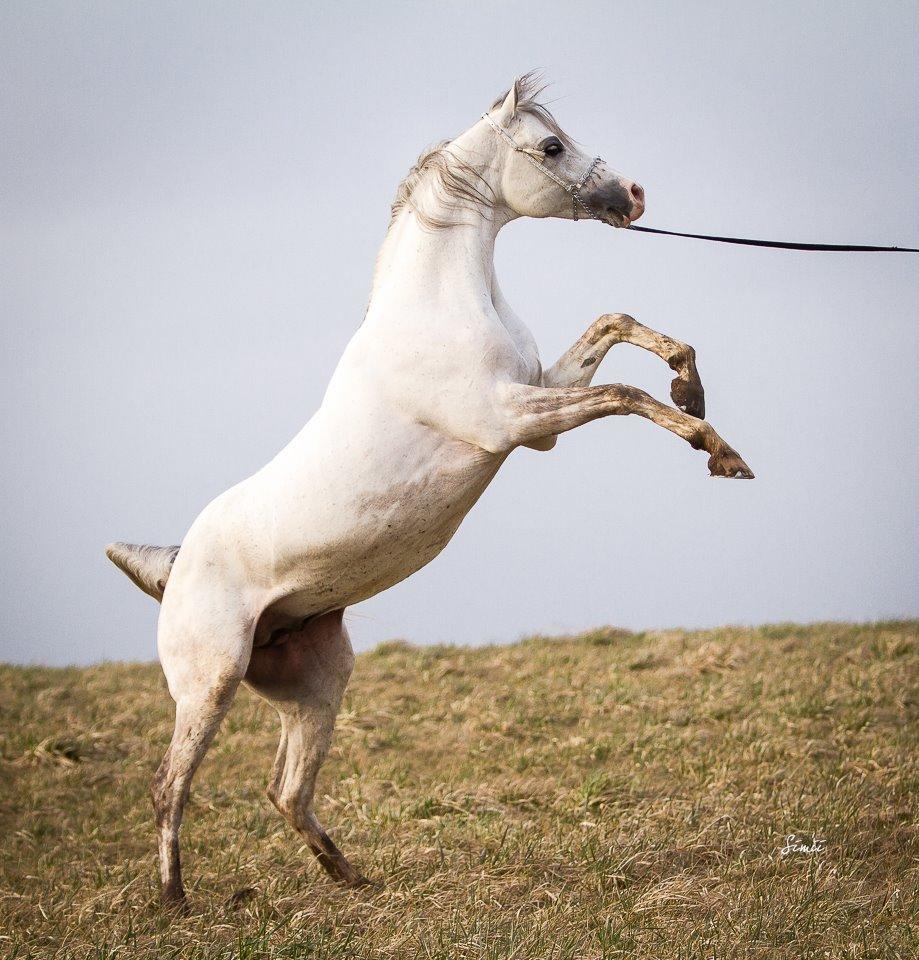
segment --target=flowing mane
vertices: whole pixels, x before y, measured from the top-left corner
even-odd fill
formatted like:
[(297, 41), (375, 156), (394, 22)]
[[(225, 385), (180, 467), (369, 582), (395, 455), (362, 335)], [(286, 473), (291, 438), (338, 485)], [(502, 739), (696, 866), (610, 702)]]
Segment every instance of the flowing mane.
[[(430, 183), (435, 194), (439, 199), (477, 208), (491, 209), (494, 198), (491, 188), (476, 168), (458, 157), (450, 150), (451, 140), (443, 140), (423, 152), (398, 186), (391, 208), (390, 227), (407, 206), (412, 209), (421, 224), (433, 230), (449, 226), (453, 221), (438, 217), (423, 209), (413, 198), (418, 185), (423, 181)], [(567, 147), (574, 142), (562, 129), (547, 107), (536, 99), (547, 88), (539, 73), (532, 70), (515, 81), (518, 97), (517, 111), (537, 116)], [(507, 89), (492, 103), (491, 110), (497, 107), (507, 98)]]

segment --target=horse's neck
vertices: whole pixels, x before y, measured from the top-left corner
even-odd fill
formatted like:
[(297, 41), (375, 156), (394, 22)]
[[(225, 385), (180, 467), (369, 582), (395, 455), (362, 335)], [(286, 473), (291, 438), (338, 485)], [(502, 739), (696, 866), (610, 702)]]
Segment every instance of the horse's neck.
[[(449, 222), (449, 226), (434, 228), (424, 226), (408, 204), (392, 223), (378, 257), (366, 322), (367, 332), (397, 329), (415, 338), (419, 327), (440, 339), (451, 337), (450, 328), (461, 323), (468, 338), (474, 328), (482, 338), (482, 354), (497, 355), (509, 339), (514, 357), (522, 357), (531, 376), (539, 372), (538, 351), (531, 332), (509, 307), (499, 288), (494, 265), (494, 250), (497, 233), (514, 216), (504, 205), (496, 209), (475, 209), (443, 200), (429, 182), (419, 184), (412, 199), (430, 215)], [(480, 171), (493, 196), (499, 197), (500, 172), (491, 164), (485, 164)]]
[(437, 229), (425, 228), (411, 209), (404, 209), (391, 227), (378, 256), (370, 304), (392, 298), (400, 302), (468, 299), (492, 301), (496, 286), (494, 263), (495, 239), (501, 224), (477, 214), (468, 215), (468, 221)]

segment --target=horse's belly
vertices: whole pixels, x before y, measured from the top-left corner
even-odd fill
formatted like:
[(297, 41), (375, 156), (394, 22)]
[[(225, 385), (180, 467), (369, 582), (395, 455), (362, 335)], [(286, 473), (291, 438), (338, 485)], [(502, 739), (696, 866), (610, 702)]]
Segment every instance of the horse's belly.
[(294, 616), (303, 616), (359, 602), (405, 579), (440, 554), (494, 475), (502, 460), (463, 445), (444, 451), (439, 443), (426, 451), (424, 443), (406, 455), (408, 469), (401, 478), (379, 478), (372, 469), (349, 478), (344, 469), (339, 483), (327, 485), (322, 493), (314, 489), (305, 510), (285, 522), (273, 550), (280, 595), (272, 607)]
[(443, 550), (458, 528), (468, 509), (438, 515), (434, 514), (391, 516), (386, 514), (380, 517), (380, 522), (369, 526), (360, 542), (349, 545), (346, 549), (332, 551), (324, 560), (331, 576), (326, 579), (341, 581), (334, 605), (349, 605), (374, 595), (403, 580), (431, 561)]

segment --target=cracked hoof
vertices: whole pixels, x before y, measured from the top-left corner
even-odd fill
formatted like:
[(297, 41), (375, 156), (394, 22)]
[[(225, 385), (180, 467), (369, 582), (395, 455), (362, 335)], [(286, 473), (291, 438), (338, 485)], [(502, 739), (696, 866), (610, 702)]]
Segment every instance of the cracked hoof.
[(705, 407), (704, 390), (700, 381), (696, 378), (688, 381), (678, 377), (671, 382), (671, 397), (674, 403), (679, 409), (693, 417), (704, 419), (705, 413)]
[(712, 477), (749, 479), (754, 479), (754, 474), (738, 454), (728, 446), (712, 455), (707, 463)]

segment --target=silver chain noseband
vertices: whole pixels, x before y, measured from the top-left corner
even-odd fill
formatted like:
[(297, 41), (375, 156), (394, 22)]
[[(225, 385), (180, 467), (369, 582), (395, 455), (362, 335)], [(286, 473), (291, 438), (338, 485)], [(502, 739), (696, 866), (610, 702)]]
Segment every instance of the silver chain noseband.
[(580, 191), (589, 179), (597, 165), (602, 161), (600, 157), (595, 157), (591, 162), (584, 176), (578, 182), (565, 182), (537, 158), (543, 153), (534, 149), (520, 146), (507, 131), (487, 114), (482, 114), (483, 117), (499, 135), (503, 137), (515, 151), (521, 153), (534, 165), (572, 197), (573, 220), (578, 221), (578, 208), (585, 212), (590, 219), (601, 220), (585, 202), (580, 195)]

